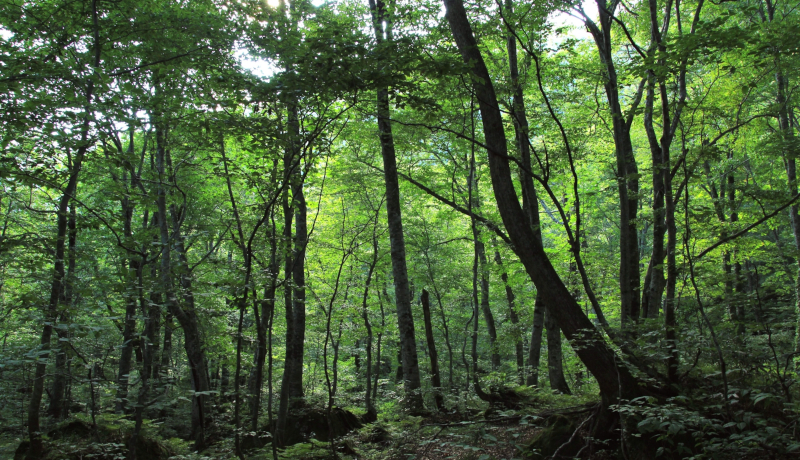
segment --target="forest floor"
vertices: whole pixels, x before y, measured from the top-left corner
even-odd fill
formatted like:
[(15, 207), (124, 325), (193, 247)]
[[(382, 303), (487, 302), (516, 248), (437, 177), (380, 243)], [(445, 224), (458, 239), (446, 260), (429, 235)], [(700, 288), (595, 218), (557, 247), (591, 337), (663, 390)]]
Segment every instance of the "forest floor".
[[(420, 416), (411, 416), (396, 410), (387, 410), (379, 421), (364, 426), (336, 440), (333, 444), (312, 439), (289, 447), (278, 453), (278, 459), (401, 460), (491, 460), (540, 459), (557, 452), (560, 458), (571, 458), (581, 449), (581, 458), (600, 460), (619, 458), (618, 443), (614, 440), (608, 445), (587, 442), (590, 423), (583, 423), (595, 415), (596, 398), (589, 395), (571, 396), (540, 392), (519, 407), (507, 410), (493, 409), (475, 400), (461, 401), (458, 409)], [(123, 417), (110, 414), (99, 415), (94, 429), (85, 414), (76, 414), (66, 421), (53, 425), (46, 438), (48, 450), (45, 460), (79, 459), (114, 460), (126, 458), (126, 441), (130, 435), (131, 422)], [(201, 452), (192, 452), (190, 442), (176, 437), (168, 419), (148, 426), (143, 433), (141, 450), (149, 453), (140, 460), (200, 460), (235, 459), (233, 430), (224, 410), (217, 422), (217, 437), (207, 449)], [(752, 440), (736, 449), (731, 443), (738, 435), (711, 440), (708, 433), (690, 443), (694, 452), (668, 452), (656, 454), (653, 433), (649, 436), (630, 438), (628, 449), (641, 450), (642, 454), (632, 458), (684, 458), (691, 457), (745, 460), (798, 458), (791, 448), (779, 454), (777, 449), (750, 432)], [(18, 424), (13, 427), (0, 425), (0, 459), (21, 459), (17, 448), (24, 439), (24, 432)], [(268, 444), (262, 448), (246, 451), (247, 460), (273, 460), (272, 447)], [(668, 440), (657, 445), (674, 446), (683, 438), (670, 435)], [(681, 416), (680, 423), (688, 422), (687, 413)]]

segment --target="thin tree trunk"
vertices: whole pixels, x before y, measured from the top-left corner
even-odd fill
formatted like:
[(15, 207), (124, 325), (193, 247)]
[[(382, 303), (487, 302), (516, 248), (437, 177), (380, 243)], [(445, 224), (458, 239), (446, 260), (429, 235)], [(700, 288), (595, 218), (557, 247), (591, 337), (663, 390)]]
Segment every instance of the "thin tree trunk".
[(528, 374), (526, 384), (530, 386), (539, 386), (539, 368), (541, 357), (541, 347), (544, 324), (545, 311), (546, 307), (541, 300), (540, 294), (537, 294), (534, 306), (531, 339), (529, 350), (528, 363)]
[[(127, 280), (124, 297), (126, 304), (122, 343), (117, 379), (117, 387), (115, 413), (120, 414), (130, 410), (128, 403), (128, 386), (132, 355), (136, 338), (136, 316), (138, 303), (137, 274), (140, 269), (141, 262), (138, 257), (129, 250), (126, 273)], [(132, 223), (134, 206), (126, 194), (121, 201), (121, 208), (123, 216), (123, 234), (130, 245), (133, 240)], [(125, 186), (127, 185), (127, 171), (123, 170), (121, 183)], [(128, 149), (128, 154), (133, 153), (133, 143), (131, 142)]]
[(449, 327), (441, 298), (441, 295), (439, 291), (433, 275), (433, 267), (427, 252), (426, 250), (423, 254), (425, 259), (428, 277), (434, 292), (439, 308), (439, 313), (442, 323), (443, 333), (444, 331), (445, 344), (448, 350), (448, 361), (449, 365), (448, 384), (449, 389), (454, 389), (453, 378), (453, 351), (450, 339)]
[[(386, 191), (386, 203), (391, 247), (391, 255), (400, 341), (406, 404), (412, 413), (424, 410), (422, 396), (419, 391), (421, 384), (416, 344), (414, 322), (411, 307), (411, 297), (406, 264), (405, 246), (402, 223), (400, 194), (394, 141), (393, 141), (388, 87), (384, 86), (377, 91), (377, 110), (379, 135), (383, 160)], [(375, 0), (369, 1), (376, 41), (380, 47), (384, 41), (389, 43), (393, 42), (391, 18), (387, 14), (383, 1), (376, 4)]]
[(270, 348), (268, 334), (270, 326), (274, 313), (277, 275), (278, 269), (277, 246), (276, 230), (273, 222), (270, 232), (270, 261), (268, 272), (272, 275), (264, 290), (264, 298), (260, 301), (261, 311), (259, 316), (254, 305), (254, 315), (256, 315), (258, 331), (258, 346), (254, 361), (253, 381), (249, 389), (252, 398), (250, 410), (251, 419), (250, 423), (252, 432), (258, 431), (258, 416), (260, 412), (261, 400), (261, 393), (263, 385), (264, 368)]
[[(491, 310), (489, 299), (489, 273), (485, 247), (484, 243), (480, 240), (480, 230), (477, 225), (477, 222), (473, 222), (472, 228), (474, 249), (479, 263), (480, 285), (480, 305), (487, 328), (490, 341), (491, 359), (492, 370), (495, 371), (499, 369), (500, 365), (500, 358), (497, 343), (497, 333), (493, 314)], [(470, 158), (469, 180), (469, 210), (480, 216), (480, 202), (478, 192), (478, 187), (477, 174), (473, 148), (472, 154)], [(473, 138), (474, 136), (474, 121), (473, 123)]]
[[(479, 309), (480, 304), (479, 297), (479, 290), (478, 286), (480, 261), (477, 244), (474, 244), (474, 250), (472, 288), (472, 297), (473, 309), (471, 339), (471, 348), (472, 382), (475, 392), (479, 398), (485, 401), (490, 401), (489, 395), (482, 389), (479, 378), (478, 355), (477, 347), (478, 339)], [(475, 219), (472, 217), (473, 236), (477, 232)]]
[[(293, 259), (291, 252), (291, 247), (293, 212), (291, 208), (289, 198), (290, 190), (285, 190), (283, 194), (283, 210), (284, 222), (283, 226), (284, 262), (284, 284), (283, 288), (286, 330), (284, 368), (280, 394), (275, 437), (277, 445), (282, 446), (286, 431), (290, 400), (292, 390), (289, 383), (293, 372), (292, 367), (295, 363), (288, 357), (292, 355), (291, 348), (294, 343), (294, 318), (292, 300), (291, 278)], [(287, 150), (284, 160), (284, 181), (290, 181), (292, 165), (291, 150)]]
[(509, 317), (513, 328), (512, 333), (515, 345), (515, 351), (519, 384), (521, 385), (525, 384), (524, 366), (524, 350), (522, 340), (522, 332), (520, 328), (520, 324), (519, 317), (516, 311), (515, 300), (515, 296), (513, 290), (508, 282), (509, 278), (507, 273), (504, 268), (501, 256), (499, 251), (495, 249), (495, 261), (502, 270), (501, 277), (505, 287), (506, 296), (509, 312)]
[(650, 146), (653, 171), (652, 175), (653, 189), (653, 243), (652, 256), (645, 279), (645, 294), (643, 302), (642, 316), (648, 318), (656, 318), (662, 303), (663, 290), (666, 284), (663, 263), (665, 255), (664, 238), (667, 228), (665, 217), (665, 175), (669, 175), (669, 164), (664, 165), (661, 147), (657, 139), (653, 124), (653, 117), (655, 93), (655, 76), (651, 74), (648, 78), (644, 122)]
[(479, 259), (480, 267), (480, 291), (481, 295), (480, 304), (483, 315), (485, 320), (490, 341), (492, 370), (497, 371), (500, 367), (500, 358), (497, 340), (497, 332), (494, 317), (490, 307), (489, 294), (489, 278), (488, 263), (486, 255), (484, 243), (480, 241), (480, 233), (476, 225), (475, 244)]
[[(51, 285), (50, 296), (45, 313), (45, 324), (42, 330), (38, 355), (36, 363), (28, 412), (28, 430), (30, 441), (30, 446), (26, 455), (26, 460), (38, 460), (43, 454), (43, 448), (40, 427), (40, 407), (44, 389), (44, 383), (47, 360), (50, 354), (53, 326), (59, 315), (59, 306), (65, 282), (65, 271), (64, 264), (68, 225), (68, 209), (77, 188), (78, 179), (84, 158), (89, 145), (89, 133), (90, 119), (88, 115), (84, 119), (81, 130), (81, 146), (76, 153), (71, 165), (68, 182), (59, 201), (57, 213), (57, 229), (55, 241), (53, 280)], [(93, 83), (90, 79), (87, 91), (87, 106), (91, 100)], [(93, 0), (93, 13), (96, 17), (95, 0)]]
[(621, 319), (624, 328), (629, 322), (638, 320), (640, 312), (640, 296), (639, 247), (636, 221), (638, 209), (638, 195), (639, 191), (638, 170), (631, 140), (631, 127), (622, 111), (619, 92), (619, 84), (614, 59), (611, 31), (617, 3), (609, 3), (605, 0), (596, 0), (599, 13), (600, 27), (587, 17), (584, 22), (594, 39), (604, 71), (604, 85), (612, 122), (616, 159), (616, 170), (620, 210), (620, 268), (619, 272), (621, 311)]
[(444, 410), (444, 402), (442, 392), (437, 350), (433, 333), (433, 328), (431, 318), (429, 295), (428, 291), (423, 289), (421, 297), (421, 302), (423, 310), (426, 334), (426, 338), (428, 347), (431, 365), (431, 375), (436, 409), (440, 411)]
[(547, 332), (548, 366), (549, 383), (552, 389), (564, 394), (571, 394), (569, 387), (566, 381), (563, 369), (563, 363), (561, 332), (557, 325), (557, 323), (550, 312), (545, 309), (544, 321)]
[[(137, 401), (134, 412), (134, 429), (129, 440), (127, 460), (136, 460), (138, 455), (137, 448), (138, 440), (143, 425), (144, 411), (148, 403), (151, 376), (154, 376), (153, 365), (158, 348), (158, 335), (155, 330), (158, 326), (160, 319), (160, 312), (157, 305), (150, 308), (150, 314), (146, 315), (145, 322), (142, 344), (142, 350), (143, 360), (141, 374), (141, 384)], [(139, 263), (136, 277), (138, 284), (137, 289), (142, 311), (145, 312), (144, 295), (142, 287), (143, 275), (143, 267)]]
[[(56, 355), (54, 377), (50, 393), (50, 402), (47, 414), (57, 420), (68, 417), (69, 402), (66, 398), (66, 391), (69, 374), (67, 366), (69, 366), (68, 351), (69, 329), (59, 326), (56, 331), (59, 339)], [(68, 259), (63, 302), (65, 309), (61, 314), (59, 320), (60, 325), (68, 324), (70, 316), (68, 309), (72, 307), (76, 264), (76, 242), (77, 238), (76, 217), (76, 207), (71, 204), (68, 222)]]
[[(382, 360), (381, 362), (382, 342), (383, 332), (386, 326), (385, 315), (381, 290), (378, 290), (378, 297), (381, 314), (381, 328), (377, 335), (375, 374), (375, 378), (372, 391), (373, 391), (372, 397), (373, 403), (377, 400), (377, 391), (381, 372)], [(385, 293), (385, 283), (384, 285), (384, 295)]]
[(362, 299), (362, 315), (367, 332), (366, 347), (366, 378), (365, 405), (366, 413), (364, 417), (364, 421), (369, 422), (373, 422), (377, 420), (377, 411), (373, 403), (372, 386), (372, 375), (373, 367), (372, 354), (373, 332), (369, 316), (368, 304), (369, 292), (373, 274), (378, 261), (378, 236), (377, 231), (378, 217), (380, 210), (379, 205), (375, 213), (372, 237), (372, 257), (365, 282), (364, 293)]

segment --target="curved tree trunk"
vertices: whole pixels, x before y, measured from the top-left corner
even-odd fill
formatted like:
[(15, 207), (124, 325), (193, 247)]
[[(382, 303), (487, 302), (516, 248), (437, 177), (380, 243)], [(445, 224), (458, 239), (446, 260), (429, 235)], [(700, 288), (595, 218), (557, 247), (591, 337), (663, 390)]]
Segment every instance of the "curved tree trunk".
[(492, 81), (474, 37), (462, 0), (444, 0), (448, 22), (462, 57), (471, 66), (472, 84), (478, 99), (486, 144), (494, 193), (501, 216), (515, 250), (544, 301), (552, 307), (553, 316), (581, 359), (598, 382), (601, 393), (606, 403), (617, 401), (621, 394), (628, 396), (638, 394), (642, 391), (637, 381), (618, 358), (572, 296), (552, 265), (541, 244), (535, 237), (520, 206), (512, 179), (502, 117)]

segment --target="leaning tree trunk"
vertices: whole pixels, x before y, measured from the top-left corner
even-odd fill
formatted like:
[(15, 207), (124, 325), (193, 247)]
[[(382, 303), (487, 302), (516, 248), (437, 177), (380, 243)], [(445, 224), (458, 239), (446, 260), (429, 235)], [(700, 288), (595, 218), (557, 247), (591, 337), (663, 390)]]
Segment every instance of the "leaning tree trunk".
[[(528, 132), (529, 126), (525, 106), (523, 89), (520, 80), (517, 53), (516, 35), (509, 33), (507, 37), (507, 50), (510, 76), (513, 88), (513, 123), (515, 134), (515, 144), (520, 154), (521, 166), (518, 171), (521, 186), (523, 207), (522, 211), (531, 230), (538, 243), (542, 245), (538, 198), (531, 173), (532, 169), (531, 152)], [(528, 363), (529, 370), (526, 379), (526, 384), (534, 386), (538, 385), (538, 371), (541, 354), (541, 343), (544, 324), (545, 305), (541, 293), (537, 292), (535, 300), (531, 342), (529, 350)], [(509, 15), (513, 14), (513, 0), (506, 0), (504, 6), (505, 11)]]
[[(421, 384), (415, 336), (414, 321), (411, 308), (411, 297), (406, 264), (405, 244), (403, 233), (400, 196), (395, 147), (392, 132), (388, 85), (378, 88), (377, 101), (378, 128), (384, 167), (386, 194), (386, 203), (391, 250), (391, 256), (395, 289), (395, 296), (401, 352), (404, 386), (406, 394), (406, 404), (412, 412), (423, 411), (423, 398), (419, 391)], [(380, 47), (384, 41), (389, 43), (393, 41), (391, 18), (387, 14), (383, 0), (376, 4), (374, 0), (369, 1), (376, 41)]]
[(642, 391), (638, 381), (624, 365), (583, 311), (560, 278), (540, 242), (536, 239), (519, 203), (512, 178), (502, 116), (491, 78), (473, 34), (462, 0), (444, 0), (447, 18), (456, 43), (463, 59), (471, 66), (472, 84), (479, 103), (493, 189), (498, 208), (515, 250), (526, 270), (547, 304), (552, 305), (555, 319), (581, 359), (598, 382), (605, 404), (617, 401), (620, 396), (639, 395)]

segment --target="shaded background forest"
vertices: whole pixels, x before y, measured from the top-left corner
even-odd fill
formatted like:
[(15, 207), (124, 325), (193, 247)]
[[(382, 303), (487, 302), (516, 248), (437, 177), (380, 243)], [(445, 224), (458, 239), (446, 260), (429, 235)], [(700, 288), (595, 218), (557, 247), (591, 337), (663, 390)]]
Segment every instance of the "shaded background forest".
[[(332, 438), (367, 422), (399, 432), (438, 413), (474, 415), (488, 407), (506, 415), (532, 405), (598, 403), (585, 426), (623, 459), (658, 455), (698, 458), (792, 454), (797, 444), (796, 362), (800, 349), (800, 222), (797, 181), (798, 4), (792, 2), (675, 0), (520, 3), (501, 1), (272, 3), (242, 1), (8, 0), (0, 8), (0, 413), (3, 455), (25, 458), (165, 458), (306, 456), (284, 448), (314, 438), (331, 443), (331, 455), (406, 456), (402, 442), (378, 451), (337, 452)], [(70, 425), (86, 442), (59, 442)]]

